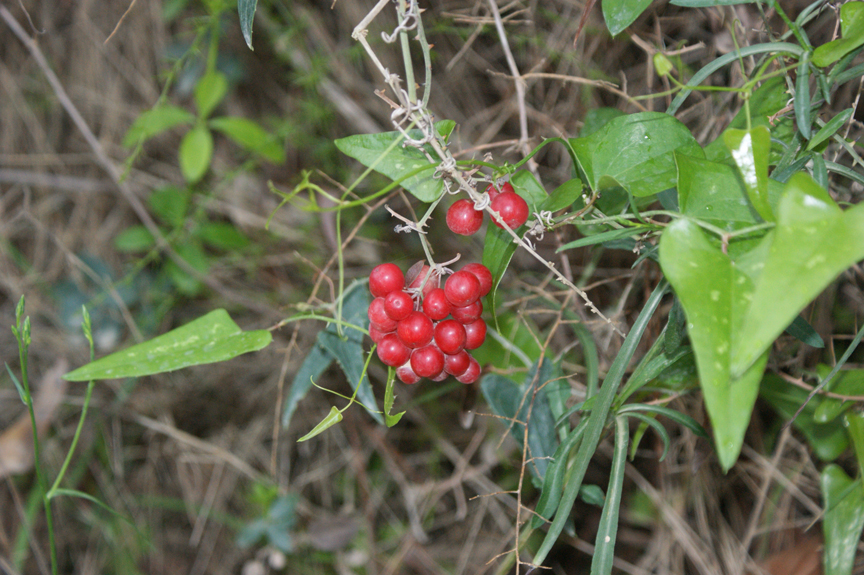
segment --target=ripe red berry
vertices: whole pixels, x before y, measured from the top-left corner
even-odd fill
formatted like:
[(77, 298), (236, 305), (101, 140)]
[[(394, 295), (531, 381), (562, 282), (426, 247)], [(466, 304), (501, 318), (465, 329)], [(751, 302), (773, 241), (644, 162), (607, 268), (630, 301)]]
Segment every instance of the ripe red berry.
[(445, 355), (445, 365), (444, 369), (446, 373), (455, 376), (461, 376), (469, 368), (471, 359), (470, 354), (463, 350), (456, 354), (450, 355)]
[(411, 355), (410, 362), (412, 368), (419, 377), (435, 378), (443, 371), (445, 362), (444, 355), (435, 345), (427, 345), (413, 351)]
[(505, 183), (501, 185), (500, 189), (496, 189), (495, 184), (489, 184), (485, 191), (489, 194), (490, 201), (494, 200), (497, 195), (504, 192), (513, 192), (515, 191), (513, 187), (509, 182), (505, 182)]
[[(439, 382), (443, 381), (447, 379), (448, 375), (446, 371), (442, 370), (440, 374), (438, 376), (432, 377), (429, 379), (434, 382)], [(445, 357), (445, 364), (446, 362), (446, 355)]]
[(428, 274), (429, 278), (424, 285), (422, 294), (424, 298), (433, 290), (439, 287), (440, 281), (440, 275), (436, 272), (432, 272), (430, 267), (427, 265), (423, 265), (414, 275), (409, 272), (408, 281), (410, 282), (408, 288), (419, 289)]
[(406, 362), (405, 364), (397, 368), (396, 369), (396, 375), (403, 383), (408, 384), (414, 384), (420, 381), (421, 377), (416, 374), (411, 367), (410, 362)]
[(379, 343), (386, 333), (378, 329), (372, 324), (369, 328), (369, 334), (372, 340), (377, 344)]
[(451, 305), (447, 299), (444, 290), (440, 288), (435, 288), (428, 293), (425, 297), (422, 305), (423, 311), (428, 317), (434, 321), (438, 321), (447, 317), (451, 311)]
[(400, 290), (388, 293), (384, 300), (384, 309), (386, 313), (392, 320), (399, 321), (406, 318), (414, 309), (414, 302), (410, 295), (406, 292)]
[(396, 367), (403, 365), (410, 359), (411, 354), (411, 350), (405, 346), (395, 333), (391, 333), (385, 335), (378, 344), (376, 351), (379, 358), (385, 365)]
[(398, 322), (397, 329), (397, 334), (404, 344), (408, 347), (413, 349), (427, 345), (433, 340), (433, 323), (431, 319), (423, 313), (419, 311), (412, 311), (405, 319)]
[(479, 299), (468, 306), (454, 307), (451, 309), (451, 313), (454, 320), (461, 324), (466, 324), (471, 323), (480, 318), (482, 314), (483, 308), (481, 301)]
[(368, 309), (368, 316), (371, 323), (380, 331), (386, 333), (394, 331), (397, 326), (397, 322), (389, 317), (385, 310), (385, 301), (383, 297), (376, 297), (371, 303)]
[(445, 283), (444, 289), (447, 300), (454, 306), (465, 306), (471, 304), (479, 298), (480, 290), (480, 283), (476, 276), (472, 273), (460, 270), (452, 274)]
[[(525, 200), (520, 196), (514, 192), (502, 192), (493, 199), (490, 205), (491, 210), (499, 214), (510, 229), (515, 230), (527, 221), (529, 213), (529, 209)], [(497, 220), (493, 219), (494, 223), (499, 227), (502, 227)]]
[(446, 216), (446, 222), (449, 229), (453, 232), (460, 235), (471, 235), (477, 232), (482, 225), (484, 216), (483, 212), (475, 209), (473, 202), (467, 199), (460, 199), (453, 204), (448, 210)]
[(462, 375), (456, 376), (457, 381), (466, 384), (474, 383), (479, 377), (481, 369), (478, 362), (472, 356), (470, 359), (470, 364), (468, 368)]
[(439, 322), (434, 329), (434, 341), (442, 352), (449, 355), (459, 353), (464, 348), (466, 337), (465, 329), (458, 321), (450, 319)]
[(383, 297), (393, 291), (403, 289), (405, 280), (404, 275), (399, 267), (392, 263), (385, 263), (377, 266), (372, 270), (369, 276), (369, 289), (373, 296), (378, 297)]
[(493, 280), (491, 272), (485, 265), (478, 263), (470, 263), (462, 267), (462, 271), (466, 271), (475, 275), (478, 279), (480, 283), (480, 297), (484, 297), (491, 291)]
[(472, 350), (478, 348), (485, 341), (487, 329), (486, 323), (482, 318), (475, 321), (464, 325), (466, 333), (466, 337), (465, 350)]

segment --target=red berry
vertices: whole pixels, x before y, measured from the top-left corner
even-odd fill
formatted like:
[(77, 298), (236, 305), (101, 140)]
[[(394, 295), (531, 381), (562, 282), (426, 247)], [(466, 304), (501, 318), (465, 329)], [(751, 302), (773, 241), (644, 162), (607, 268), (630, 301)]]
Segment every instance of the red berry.
[(436, 377), (443, 371), (445, 362), (444, 355), (435, 345), (427, 345), (412, 352), (410, 360), (411, 367), (418, 376), (432, 378)]
[(445, 365), (444, 369), (446, 373), (455, 376), (461, 376), (469, 368), (471, 357), (469, 353), (463, 350), (456, 354), (450, 355), (445, 355)]
[(393, 320), (398, 321), (404, 319), (414, 310), (414, 302), (410, 295), (406, 292), (400, 290), (388, 293), (384, 300), (384, 309), (387, 315)]
[(474, 322), (480, 318), (482, 314), (483, 308), (481, 301), (479, 299), (468, 306), (454, 307), (451, 309), (451, 313), (454, 320), (461, 324), (466, 324)]
[(450, 319), (439, 322), (434, 329), (434, 339), (436, 344), (443, 353), (450, 355), (459, 353), (464, 348), (466, 337), (465, 329), (458, 321)]
[(400, 366), (406, 363), (410, 358), (411, 354), (411, 350), (403, 344), (396, 334), (391, 333), (385, 335), (378, 344), (376, 351), (379, 358), (384, 364), (394, 367)]
[(371, 338), (376, 344), (380, 343), (381, 339), (388, 333), (382, 331), (378, 329), (372, 324), (369, 328), (369, 334)]
[(405, 319), (398, 322), (397, 330), (397, 334), (404, 344), (408, 347), (413, 349), (427, 345), (433, 340), (433, 323), (431, 319), (423, 313), (419, 311), (412, 311)]
[(394, 331), (397, 326), (397, 322), (389, 317), (385, 310), (385, 301), (383, 297), (376, 297), (371, 303), (368, 309), (368, 316), (371, 323), (380, 331), (386, 333)]
[(451, 305), (447, 299), (444, 290), (440, 288), (435, 288), (428, 293), (425, 297), (422, 305), (423, 311), (428, 317), (434, 321), (438, 321), (447, 317), (451, 311)]
[(431, 272), (431, 268), (427, 265), (423, 265), (412, 278), (412, 274), (409, 272), (408, 280), (410, 281), (408, 288), (419, 289), (428, 274), (429, 278), (424, 285), (422, 294), (424, 298), (434, 289), (439, 287), (440, 281), (440, 275), (436, 272)]
[(515, 191), (513, 187), (509, 182), (505, 182), (505, 183), (501, 185), (500, 189), (496, 189), (495, 184), (489, 184), (485, 191), (489, 194), (490, 201), (494, 200), (500, 193), (507, 192), (513, 192)]
[[(438, 376), (432, 377), (430, 379), (431, 381), (438, 382), (444, 381), (448, 376), (447, 372), (442, 370), (442, 371)], [(445, 364), (446, 362), (446, 355), (445, 357)]]
[(486, 323), (482, 318), (475, 321), (464, 325), (466, 333), (466, 337), (465, 350), (472, 350), (478, 348), (485, 341), (487, 329)]
[(475, 382), (479, 377), (481, 369), (478, 362), (472, 356), (470, 359), (470, 364), (466, 371), (462, 375), (456, 376), (457, 381), (466, 384), (470, 384)]
[(454, 306), (465, 306), (471, 304), (479, 298), (480, 290), (480, 283), (476, 276), (472, 273), (460, 270), (452, 274), (445, 283), (444, 289), (447, 300)]
[(484, 216), (483, 212), (475, 209), (473, 202), (467, 199), (460, 199), (453, 204), (448, 210), (446, 216), (446, 222), (449, 229), (453, 232), (460, 235), (471, 235), (477, 232), (482, 225)]
[[(527, 221), (529, 213), (529, 209), (525, 200), (520, 196), (514, 192), (503, 192), (497, 195), (490, 205), (491, 210), (499, 214), (510, 229), (515, 230)], [(493, 219), (494, 223), (499, 227), (502, 227), (497, 220)]]
[(491, 291), (493, 280), (491, 272), (485, 265), (478, 263), (470, 263), (464, 266), (463, 266), (461, 271), (466, 271), (475, 275), (478, 279), (480, 283), (480, 297), (484, 297)]
[(372, 270), (369, 276), (369, 289), (373, 296), (378, 297), (384, 297), (390, 292), (403, 289), (405, 278), (400, 268), (392, 263), (385, 263), (377, 266)]
[(408, 384), (414, 384), (420, 381), (421, 377), (416, 374), (411, 367), (410, 362), (406, 362), (405, 364), (401, 366), (396, 369), (396, 375), (403, 383)]

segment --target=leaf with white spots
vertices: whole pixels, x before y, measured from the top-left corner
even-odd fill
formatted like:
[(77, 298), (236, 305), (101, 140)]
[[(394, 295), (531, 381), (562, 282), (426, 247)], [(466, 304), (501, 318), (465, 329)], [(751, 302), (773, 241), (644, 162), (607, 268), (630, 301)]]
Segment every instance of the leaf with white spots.
[(242, 331), (224, 309), (219, 309), (178, 328), (155, 338), (87, 364), (63, 376), (67, 381), (83, 381), (135, 377), (173, 371), (191, 366), (225, 361), (245, 353), (262, 349), (271, 343), (272, 335), (268, 330)]

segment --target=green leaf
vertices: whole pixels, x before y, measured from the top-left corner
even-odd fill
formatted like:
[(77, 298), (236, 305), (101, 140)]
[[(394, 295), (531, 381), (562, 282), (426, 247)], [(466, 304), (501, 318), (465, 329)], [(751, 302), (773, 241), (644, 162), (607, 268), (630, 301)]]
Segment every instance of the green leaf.
[(695, 8), (700, 8), (716, 6), (726, 6), (753, 3), (761, 0), (671, 0), (671, 4), (679, 6)]
[(859, 476), (864, 476), (864, 415), (859, 411), (852, 411), (845, 414), (843, 419), (848, 433), (852, 441), (859, 469)]
[(496, 226), (489, 225), (485, 236), (482, 259), (482, 263), (489, 269), (493, 279), (492, 287), (488, 295), (491, 310), (494, 316), (497, 308), (497, 288), (501, 281), (518, 246), (507, 231)]
[(602, 0), (602, 8), (604, 19), (611, 35), (615, 36), (621, 32), (636, 20), (640, 14), (646, 10), (650, 4), (652, 0)]
[(825, 575), (851, 575), (858, 545), (864, 526), (864, 494), (860, 478), (853, 482), (840, 467), (830, 463), (823, 471), (820, 477), (820, 484), (825, 506), (823, 521), (823, 530), (825, 542), (823, 557)]
[(611, 469), (605, 504), (602, 511), (595, 542), (595, 547), (591, 567), (591, 575), (606, 575), (611, 573), (615, 555), (614, 550), (618, 528), (618, 521), (624, 480), (629, 434), (627, 419), (623, 417), (617, 417), (615, 421), (615, 438)]
[(285, 150), (278, 138), (268, 132), (256, 122), (245, 118), (229, 116), (225, 116), (211, 119), (208, 124), (213, 129), (225, 135), (241, 147), (248, 151), (258, 155), (275, 164), (279, 164), (285, 161)]
[(804, 52), (801, 56), (797, 71), (796, 86), (793, 101), (793, 105), (797, 126), (802, 137), (809, 140), (811, 133), (811, 102), (809, 84), (810, 70), (809, 66), (810, 56), (810, 52)]
[(240, 250), (249, 246), (250, 240), (232, 224), (227, 222), (205, 222), (195, 230), (194, 234), (211, 247), (227, 251)]
[(559, 253), (563, 251), (596, 244), (618, 239), (631, 237), (640, 233), (644, 233), (645, 229), (640, 227), (629, 227), (631, 228), (616, 229), (592, 235), (569, 242), (557, 248), (556, 253)]
[(250, 50), (255, 50), (252, 46), (252, 31), (254, 16), (257, 5), (257, 0), (238, 0), (238, 9), (240, 25), (243, 36)]
[(179, 150), (179, 161), (182, 174), (189, 184), (193, 184), (199, 181), (205, 174), (210, 166), (213, 150), (213, 140), (210, 132), (205, 125), (198, 125), (185, 134), (181, 142)]
[(334, 358), (330, 353), (322, 348), (316, 341), (301, 365), (288, 391), (283, 410), (282, 421), (282, 427), (287, 428), (299, 403), (312, 386), (314, 381), (332, 364)]
[(812, 137), (807, 146), (806, 151), (812, 150), (836, 134), (841, 127), (847, 122), (855, 110), (850, 107), (836, 115), (830, 120)]
[(211, 70), (202, 77), (195, 87), (194, 94), (196, 105), (199, 112), (199, 116), (203, 119), (209, 117), (215, 107), (223, 100), (228, 88), (228, 83), (225, 75), (220, 72), (215, 70)]
[(342, 421), (343, 418), (342, 413), (339, 409), (334, 406), (332, 406), (330, 411), (326, 417), (320, 422), (308, 433), (296, 441), (299, 442), (303, 442), (316, 436), (336, 424)]
[[(524, 437), (524, 422), (530, 417), (528, 424), (528, 440), (529, 456), (532, 460), (530, 467), (533, 474), (539, 479), (543, 479), (551, 457), (555, 452), (557, 445), (554, 419), (551, 413), (543, 384), (549, 381), (553, 362), (546, 360), (540, 368), (540, 372), (534, 381), (538, 367), (536, 363), (527, 376), (524, 384), (520, 386), (509, 379), (495, 374), (490, 374), (484, 377), (481, 383), (481, 389), (487, 401), (494, 412), (503, 417), (517, 419), (516, 423), (505, 422), (514, 438), (521, 444)], [(532, 389), (536, 389), (536, 394), (532, 394)]]
[(679, 209), (681, 213), (715, 225), (726, 231), (731, 231), (756, 224), (757, 220), (753, 211), (748, 202), (746, 192), (734, 166), (676, 153), (675, 157), (678, 169), (678, 197)]
[(768, 167), (771, 144), (771, 137), (768, 128), (764, 126), (758, 126), (748, 130), (726, 130), (723, 135), (723, 139), (738, 169), (744, 184), (750, 202), (762, 219), (767, 222), (775, 221), (768, 197)]
[(708, 438), (709, 436), (706, 430), (694, 419), (690, 416), (672, 409), (660, 406), (644, 404), (634, 404), (626, 406), (618, 411), (618, 415), (637, 412), (646, 412), (665, 416), (677, 423), (689, 429), (696, 435), (703, 438)]
[(536, 516), (532, 517), (531, 527), (536, 529), (543, 525), (543, 519), (551, 519), (558, 508), (561, 498), (571, 452), (575, 449), (581, 439), (587, 424), (587, 418), (582, 418), (579, 424), (570, 432), (557, 448), (547, 468), (543, 483), (541, 495), (535, 509)]
[[(180, 293), (188, 297), (193, 297), (199, 294), (203, 288), (201, 282), (194, 276), (181, 267), (173, 259), (166, 262), (164, 270)], [(175, 247), (177, 254), (194, 269), (204, 275), (208, 273), (210, 264), (209, 259), (197, 242), (188, 242), (180, 244)]]
[(167, 186), (153, 191), (148, 198), (147, 202), (149, 207), (158, 218), (175, 229), (182, 227), (185, 223), (185, 219), (189, 204), (189, 190), (172, 186)]
[(186, 367), (225, 361), (245, 353), (259, 350), (269, 345), (273, 337), (267, 329), (244, 332), (233, 322), (225, 310), (219, 309), (167, 333), (150, 340), (92, 362), (65, 375), (64, 379), (71, 381), (82, 381), (136, 377), (174, 371)]
[(830, 65), (864, 44), (864, 2), (847, 2), (840, 7), (841, 32), (842, 38), (831, 41), (816, 48), (813, 54), (812, 62), (817, 66), (822, 67)]
[(785, 332), (806, 344), (816, 348), (824, 348), (824, 342), (818, 333), (802, 316), (796, 316), (792, 323), (785, 329)]
[(120, 252), (129, 253), (144, 252), (155, 246), (155, 239), (148, 229), (142, 225), (134, 225), (126, 229), (117, 236), (114, 241), (115, 248)]
[(582, 182), (577, 177), (566, 182), (554, 190), (546, 199), (540, 207), (540, 210), (555, 212), (571, 206), (578, 201), (583, 204), (582, 197), (584, 186)]
[(625, 114), (616, 108), (602, 107), (600, 108), (592, 108), (587, 112), (583, 121), (583, 126), (579, 133), (579, 137), (585, 137), (597, 131), (613, 119)]
[(723, 470), (731, 468), (738, 456), (759, 388), (759, 384), (767, 359), (766, 348), (760, 349), (760, 356), (745, 372), (733, 375), (731, 366), (734, 360), (733, 352), (736, 342), (742, 335), (741, 325), (750, 311), (748, 305), (753, 289), (752, 266), (744, 262), (734, 262), (708, 239), (696, 224), (681, 218), (666, 228), (660, 240), (660, 263), (664, 273), (672, 285), (686, 313), (688, 324), (688, 332), (696, 357), (705, 404), (714, 429), (715, 444)]
[[(822, 423), (815, 419), (815, 413), (818, 409), (821, 397), (817, 396), (806, 405), (793, 423), (794, 427), (802, 433), (816, 456), (823, 461), (832, 461), (842, 454), (848, 447), (848, 437), (845, 430), (839, 420)], [(765, 401), (786, 420), (790, 420), (807, 399), (808, 392), (800, 388), (793, 386), (775, 374), (766, 374), (760, 386), (760, 396)]]
[(384, 405), (385, 422), (388, 427), (393, 427), (400, 421), (405, 412), (405, 411), (395, 414), (391, 414), (391, 412), (395, 398), (394, 390), (395, 380), (395, 371), (391, 368), (389, 371), (385, 392)]
[(122, 146), (129, 147), (137, 145), (140, 141), (144, 141), (177, 126), (190, 124), (194, 122), (195, 116), (191, 113), (181, 108), (167, 104), (155, 107), (140, 114), (127, 132), (122, 142)]
[(520, 170), (512, 175), (510, 182), (514, 189), (529, 205), (529, 214), (538, 211), (538, 207), (544, 203), (549, 197), (544, 188), (541, 186), (532, 173), (526, 170)]
[[(435, 163), (430, 163), (424, 154), (410, 146), (402, 147), (402, 136), (400, 132), (387, 132), (385, 133), (356, 135), (336, 140), (335, 145), (343, 153), (357, 160), (366, 166), (394, 180), (402, 180), (401, 185), (421, 201), (429, 203), (438, 198), (444, 190), (442, 179), (433, 179)], [(443, 137), (447, 138), (455, 125), (454, 121), (447, 120), (435, 123), (435, 130)], [(407, 132), (412, 138), (419, 139), (423, 136), (418, 129)], [(415, 175), (407, 176), (424, 166), (428, 168)]]
[(527, 367), (538, 360), (541, 354), (541, 349), (536, 338), (538, 331), (536, 326), (531, 319), (508, 311), (495, 316), (496, 327), (490, 326), (485, 343), (479, 348), (470, 353), (481, 365), (492, 364), (502, 369), (507, 369), (511, 367)]
[(741, 337), (734, 342), (732, 371), (733, 375), (741, 374), (751, 366), (755, 360), (814, 298), (843, 271), (864, 257), (864, 205), (859, 205), (843, 212), (824, 190), (805, 174), (799, 172), (790, 178), (777, 210), (777, 228), (766, 237), (767, 257), (749, 303), (749, 310), (741, 328)]
[(676, 186), (677, 178), (674, 151), (697, 157), (704, 157), (704, 153), (685, 125), (670, 115), (654, 112), (643, 112), (615, 118), (596, 132), (588, 136), (570, 140), (593, 191), (602, 190), (601, 179), (606, 179), (608, 187), (614, 187), (613, 182), (628, 189), (636, 197), (648, 196)]

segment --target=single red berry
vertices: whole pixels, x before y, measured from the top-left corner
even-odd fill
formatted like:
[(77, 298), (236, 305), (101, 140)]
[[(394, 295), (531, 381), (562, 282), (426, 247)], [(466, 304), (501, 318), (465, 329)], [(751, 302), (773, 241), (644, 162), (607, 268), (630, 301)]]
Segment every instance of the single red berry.
[(456, 234), (467, 236), (476, 233), (482, 225), (484, 216), (483, 212), (475, 209), (473, 202), (467, 199), (460, 199), (450, 206), (446, 215), (446, 222), (449, 229)]
[(406, 318), (414, 309), (414, 303), (412, 298), (407, 292), (399, 290), (388, 293), (384, 300), (384, 309), (386, 313), (392, 320), (399, 321)]
[(505, 183), (501, 185), (500, 189), (496, 189), (495, 184), (489, 184), (485, 191), (489, 194), (490, 201), (494, 200), (500, 193), (507, 192), (513, 192), (515, 191), (513, 187), (509, 182), (505, 182)]
[(466, 337), (465, 328), (456, 320), (449, 319), (439, 322), (434, 329), (434, 340), (436, 344), (443, 353), (450, 355), (458, 353), (464, 348)]
[(462, 375), (456, 376), (456, 380), (464, 384), (470, 384), (475, 382), (479, 378), (481, 370), (478, 362), (471, 356), (469, 366), (465, 372)]
[(456, 354), (450, 355), (445, 355), (445, 365), (444, 369), (446, 373), (455, 376), (461, 376), (469, 368), (471, 357), (469, 353), (463, 350)]
[(379, 358), (385, 365), (396, 367), (403, 365), (410, 359), (411, 354), (411, 350), (405, 346), (395, 333), (391, 333), (385, 335), (378, 344), (376, 351)]
[(443, 371), (445, 362), (444, 355), (435, 345), (427, 345), (413, 351), (410, 358), (411, 367), (418, 376), (423, 377), (432, 378), (436, 377)]
[(446, 298), (454, 306), (465, 306), (474, 302), (479, 298), (480, 290), (480, 283), (476, 276), (472, 273), (460, 270), (454, 273), (446, 280), (444, 289)]
[(385, 263), (377, 266), (372, 270), (369, 276), (369, 289), (373, 296), (378, 297), (384, 297), (390, 292), (403, 289), (405, 280), (404, 275), (400, 268), (392, 263)]
[[(446, 371), (442, 370), (440, 374), (438, 376), (432, 377), (430, 379), (431, 381), (436, 382), (441, 382), (447, 379), (448, 375)], [(446, 364), (446, 360), (445, 358), (445, 362)]]
[(447, 299), (444, 290), (440, 288), (435, 288), (426, 295), (423, 301), (422, 307), (423, 311), (428, 317), (434, 321), (442, 320), (450, 314), (451, 310), (451, 305)]
[(421, 311), (412, 311), (405, 319), (398, 322), (397, 329), (397, 334), (404, 344), (408, 347), (413, 349), (427, 345), (433, 340), (433, 321)]
[(420, 381), (421, 377), (416, 374), (412, 369), (409, 361), (404, 364), (396, 369), (396, 375), (403, 383), (408, 384), (414, 384)]
[[(502, 192), (492, 200), (490, 206), (491, 210), (499, 214), (510, 229), (516, 230), (527, 221), (529, 213), (529, 209), (526, 201), (515, 192)], [(502, 227), (497, 220), (493, 219), (494, 223), (499, 227)]]
[(386, 333), (394, 331), (397, 326), (397, 322), (389, 317), (385, 310), (385, 301), (383, 297), (376, 297), (371, 303), (368, 309), (368, 316), (371, 323), (380, 331)]
[(461, 324), (466, 324), (471, 323), (477, 320), (482, 316), (483, 308), (481, 301), (479, 299), (468, 306), (454, 307), (451, 309), (451, 313), (454, 320)]
[(372, 323), (369, 328), (369, 334), (371, 338), (377, 345), (381, 340), (387, 333), (380, 330), (375, 327)]
[(466, 271), (475, 275), (478, 279), (480, 283), (480, 297), (484, 297), (491, 291), (493, 280), (491, 272), (485, 265), (478, 263), (470, 263), (462, 267), (461, 271)]
[(440, 287), (440, 275), (436, 272), (431, 271), (431, 268), (427, 265), (423, 265), (412, 279), (413, 274), (409, 274), (408, 279), (410, 282), (408, 287), (414, 289), (419, 289), (427, 275), (429, 276), (423, 288), (422, 294), (424, 299), (432, 290)]
[(464, 325), (466, 333), (466, 337), (465, 350), (471, 350), (475, 349), (482, 345), (486, 337), (487, 327), (485, 322), (482, 318), (475, 321)]

